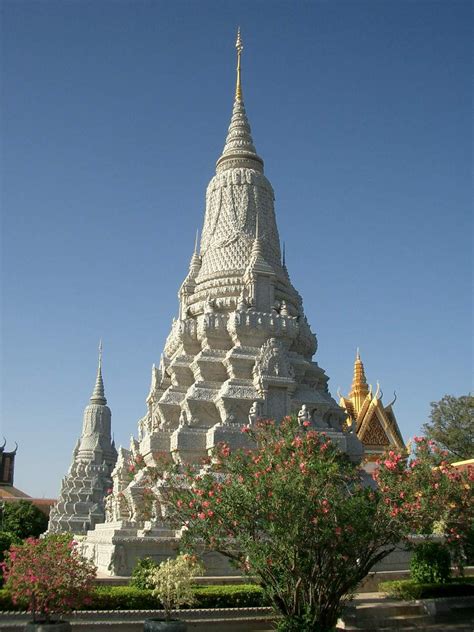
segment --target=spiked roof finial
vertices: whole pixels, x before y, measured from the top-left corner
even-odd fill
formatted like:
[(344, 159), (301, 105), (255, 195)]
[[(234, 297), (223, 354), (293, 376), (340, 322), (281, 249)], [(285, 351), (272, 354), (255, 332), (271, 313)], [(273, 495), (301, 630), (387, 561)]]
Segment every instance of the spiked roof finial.
[(235, 45), (237, 50), (237, 72), (236, 87), (235, 98), (238, 102), (243, 100), (242, 88), (241, 83), (241, 56), (243, 49), (243, 45), (240, 31), (240, 27), (238, 27), (236, 43)]
[(102, 340), (100, 340), (99, 345), (98, 362), (98, 366), (96, 380), (94, 388), (92, 395), (90, 399), (91, 403), (102, 405), (106, 405), (107, 401), (105, 397), (103, 380), (102, 375)]
[(357, 348), (356, 357), (354, 365), (354, 369), (353, 380), (350, 395), (348, 396), (352, 397), (356, 396), (364, 398), (368, 394), (369, 390), (362, 361), (361, 361), (359, 348)]
[(243, 101), (243, 95), (241, 79), (241, 57), (243, 46), (239, 28), (237, 35), (236, 47), (237, 51), (237, 74), (235, 96), (231, 120), (223, 152), (216, 164), (216, 168), (218, 173), (228, 168), (234, 168), (237, 166), (253, 169), (263, 174), (263, 160), (258, 156), (252, 139), (250, 126), (247, 117)]

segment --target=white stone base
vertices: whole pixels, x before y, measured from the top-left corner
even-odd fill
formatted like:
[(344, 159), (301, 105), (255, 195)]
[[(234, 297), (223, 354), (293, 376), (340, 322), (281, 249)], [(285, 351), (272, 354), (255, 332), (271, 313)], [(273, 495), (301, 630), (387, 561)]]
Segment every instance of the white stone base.
[[(111, 576), (130, 576), (138, 560), (148, 556), (159, 563), (178, 554), (179, 539), (173, 530), (164, 528), (154, 528), (150, 530), (138, 529), (126, 522), (112, 522), (99, 525), (92, 531), (88, 532), (87, 537), (81, 544), (83, 554), (94, 562), (100, 574)], [(206, 568), (206, 574), (212, 576), (221, 576), (236, 575), (236, 571), (230, 564), (226, 558), (217, 553), (209, 552), (201, 556)]]

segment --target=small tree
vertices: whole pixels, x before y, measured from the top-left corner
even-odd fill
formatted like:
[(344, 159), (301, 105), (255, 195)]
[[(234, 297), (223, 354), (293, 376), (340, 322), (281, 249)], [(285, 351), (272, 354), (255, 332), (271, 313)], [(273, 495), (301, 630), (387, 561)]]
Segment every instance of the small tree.
[[(430, 521), (424, 517), (425, 505), (418, 502), (418, 486), (408, 483), (419, 467), (409, 468), (402, 454), (390, 453), (381, 465), (383, 473), (379, 476), (383, 489), (379, 490), (363, 483), (363, 474), (324, 434), (300, 429), (295, 418), (286, 418), (279, 427), (272, 422), (261, 422), (256, 429), (243, 428), (255, 442), (255, 450), (232, 452), (225, 443), (216, 448), (204, 471), (197, 475), (190, 468), (183, 474), (169, 474), (163, 487), (169, 504), (170, 516), (185, 527), (183, 542), (190, 546), (204, 545), (227, 556), (245, 572), (256, 576), (283, 618), (278, 624), (281, 631), (309, 632), (333, 630), (342, 608), (375, 563), (390, 553), (402, 539), (407, 538), (416, 524)], [(431, 468), (424, 468), (423, 489), (431, 479)], [(430, 520), (437, 513), (434, 501), (430, 509)], [(407, 493), (402, 490), (408, 481)]]
[(174, 559), (169, 559), (163, 562), (156, 568), (149, 570), (148, 577), (148, 583), (153, 589), (152, 593), (164, 607), (166, 620), (171, 619), (171, 613), (173, 609), (176, 609), (184, 605), (191, 605), (195, 600), (193, 589), (193, 580), (199, 573), (203, 572), (203, 568), (198, 562), (196, 556), (182, 554)]
[(5, 561), (1, 564), (6, 582), (5, 586), (11, 594), (14, 603), (24, 604), (33, 615), (33, 620), (49, 622), (52, 615), (67, 612), (79, 606), (86, 601), (91, 590), (96, 569), (92, 563), (81, 556), (72, 540), (68, 542), (64, 537), (47, 537), (43, 539), (29, 538), (19, 545), (12, 545), (5, 556)]
[(423, 428), (427, 437), (433, 440), (442, 448), (448, 451), (453, 460), (474, 458), (474, 396), (470, 394), (465, 396), (455, 397), (451, 395), (445, 395), (440, 401), (431, 403), (430, 422), (424, 424)]
[(21, 539), (29, 537), (37, 537), (46, 531), (48, 524), (48, 518), (43, 512), (30, 501), (26, 500), (14, 501), (5, 502), (3, 517), (3, 530), (13, 533)]

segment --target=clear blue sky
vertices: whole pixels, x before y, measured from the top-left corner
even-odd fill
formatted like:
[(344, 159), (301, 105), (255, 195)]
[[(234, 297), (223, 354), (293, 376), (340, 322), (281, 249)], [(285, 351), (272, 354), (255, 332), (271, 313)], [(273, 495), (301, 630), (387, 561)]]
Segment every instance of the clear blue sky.
[(276, 194), (277, 218), (292, 281), (303, 296), (306, 313), (320, 343), (316, 359), (329, 375), (331, 393), (349, 390), (356, 347), (360, 347), (369, 382), (380, 381), (387, 402), (397, 389), (396, 413), (405, 438), (417, 433), (430, 412), (429, 402), (450, 393), (461, 396), (472, 388), (471, 78), (472, 4), (467, 1), (256, 1), (16, 1), (1, 2), (2, 78), (2, 434), (19, 444), (15, 484), (31, 495), (55, 496), (69, 464), (95, 378), (98, 338), (104, 341), (104, 378), (117, 443), (127, 445), (145, 408), (152, 362), (158, 362), (173, 317), (177, 314), (177, 290), (187, 270), (196, 228), (202, 226), (205, 190), (224, 142), (231, 111), (234, 82), (236, 25), (241, 24), (245, 48), (243, 63), (244, 96), (256, 145)]

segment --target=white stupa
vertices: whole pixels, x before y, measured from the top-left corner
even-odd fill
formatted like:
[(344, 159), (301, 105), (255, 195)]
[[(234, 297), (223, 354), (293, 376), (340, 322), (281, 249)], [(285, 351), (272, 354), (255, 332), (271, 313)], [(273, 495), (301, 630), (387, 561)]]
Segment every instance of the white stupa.
[[(106, 523), (89, 532), (84, 547), (102, 571), (120, 575), (129, 575), (137, 557), (151, 556), (158, 560), (168, 556), (175, 543), (175, 533), (169, 530), (157, 502), (151, 506), (143, 501), (151, 484), (146, 466), (154, 466), (158, 455), (168, 455), (176, 461), (196, 462), (220, 441), (226, 441), (233, 449), (242, 446), (247, 439), (240, 429), (260, 417), (280, 420), (291, 412), (325, 431), (355, 460), (361, 459), (362, 447), (356, 435), (343, 432), (342, 425), (346, 415), (328, 392), (328, 377), (313, 359), (318, 344), (305, 316), (301, 297), (292, 285), (281, 251), (274, 209), (274, 191), (264, 172), (264, 165), (255, 148), (242, 97), (240, 60), (243, 47), (239, 33), (237, 40), (237, 84), (231, 120), (223, 152), (217, 162), (216, 171), (207, 188), (205, 214), (201, 240), (192, 254), (188, 273), (179, 290), (179, 316), (173, 323), (158, 368), (153, 367), (151, 389), (146, 400), (147, 412), (139, 422), (138, 440), (132, 439), (130, 450), (121, 448), (114, 474), (114, 492), (107, 501)], [(226, 566), (216, 557), (206, 559), (211, 574), (226, 573)], [(141, 470), (130, 482), (130, 465)]]

